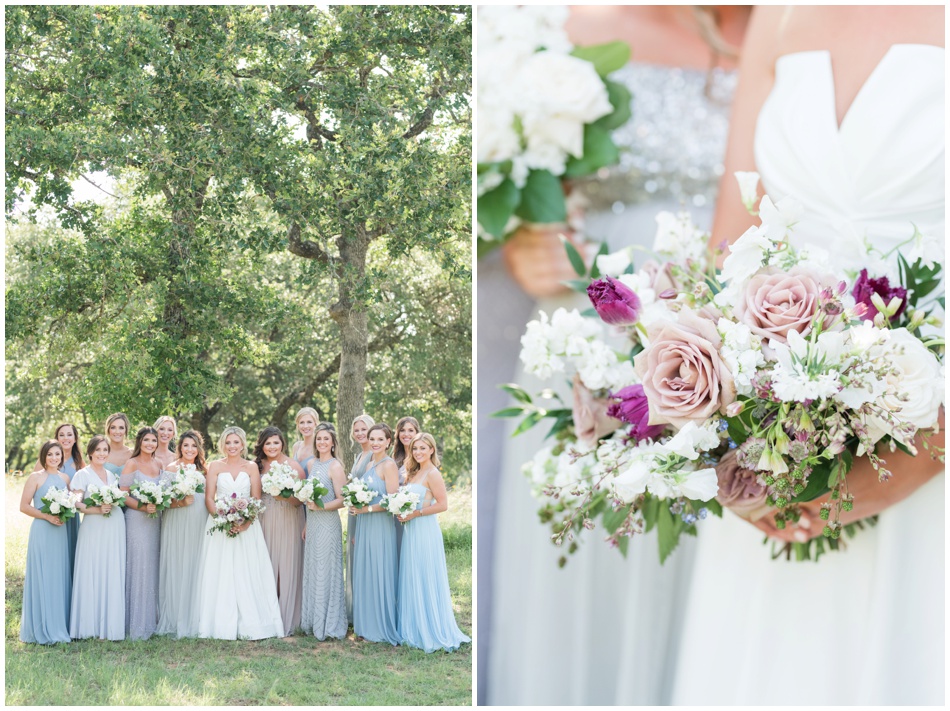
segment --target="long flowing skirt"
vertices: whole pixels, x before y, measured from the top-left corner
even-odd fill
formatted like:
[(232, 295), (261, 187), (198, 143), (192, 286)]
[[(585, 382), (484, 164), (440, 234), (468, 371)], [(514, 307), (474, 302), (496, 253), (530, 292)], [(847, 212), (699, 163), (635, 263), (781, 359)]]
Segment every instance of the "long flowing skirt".
[(70, 621), (70, 635), (73, 639), (96, 638), (117, 641), (125, 639), (126, 599), (126, 552), (125, 515), (122, 509), (116, 505), (108, 517), (98, 514), (84, 514), (78, 537), (73, 582)]
[(303, 630), (322, 640), (327, 637), (344, 638), (348, 627), (346, 613), (343, 572), (342, 527), (338, 511), (306, 511), (307, 535), (304, 551), (303, 582), (303, 598), (301, 624)]
[(198, 495), (190, 506), (166, 510), (162, 515), (159, 585), (159, 616), (157, 633), (174, 635), (179, 638), (197, 636), (196, 617), (194, 613), (198, 589), (198, 576), (207, 522), (209, 517), (202, 495)]
[(276, 499), (268, 494), (263, 494), (263, 499), (266, 509), (260, 519), (261, 528), (272, 564), (284, 628), (284, 635), (289, 635), (300, 626), (301, 610), (304, 546), (301, 534), (306, 524), (303, 506), (295, 506), (287, 500)]
[(27, 643), (51, 644), (62, 642), (69, 642), (70, 582), (69, 548), (66, 525), (56, 526), (43, 519), (34, 519), (30, 528), (28, 543), (20, 633), (20, 640)]
[(392, 515), (386, 512), (359, 514), (358, 533), (354, 542), (353, 590), (354, 630), (357, 635), (371, 641), (399, 644), (399, 638), (396, 617), (397, 558), (394, 520)]
[(143, 512), (128, 508), (125, 513), (126, 551), (126, 636), (130, 639), (147, 639), (156, 631), (158, 620), (158, 603), (161, 526), (161, 515), (154, 518)]

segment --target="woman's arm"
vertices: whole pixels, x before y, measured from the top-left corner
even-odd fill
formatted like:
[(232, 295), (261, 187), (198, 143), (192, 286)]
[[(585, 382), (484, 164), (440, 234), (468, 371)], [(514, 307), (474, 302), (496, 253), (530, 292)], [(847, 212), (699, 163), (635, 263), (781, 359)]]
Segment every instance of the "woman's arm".
[(334, 487), (334, 493), (336, 493), (336, 498), (324, 504), (324, 510), (337, 510), (342, 508), (344, 504), (341, 491), (343, 486), (345, 486), (347, 482), (346, 476), (342, 466), (337, 460), (331, 463), (329, 470), (329, 475)]
[(62, 525), (63, 522), (56, 516), (44, 513), (33, 505), (33, 498), (40, 484), (42, 473), (42, 469), (40, 473), (31, 473), (26, 482), (21, 496), (20, 509), (21, 512), (31, 517), (44, 520), (54, 525)]
[(215, 498), (216, 490), (216, 483), (218, 472), (217, 462), (210, 464), (206, 478), (205, 493), (205, 505), (209, 515), (215, 516), (216, 512)]
[(429, 489), (436, 502), (428, 506), (424, 506), (404, 516), (399, 517), (401, 521), (406, 522), (418, 517), (422, 516), (438, 514), (447, 510), (447, 491), (441, 474), (438, 470), (434, 470), (428, 476), (426, 480), (429, 486)]

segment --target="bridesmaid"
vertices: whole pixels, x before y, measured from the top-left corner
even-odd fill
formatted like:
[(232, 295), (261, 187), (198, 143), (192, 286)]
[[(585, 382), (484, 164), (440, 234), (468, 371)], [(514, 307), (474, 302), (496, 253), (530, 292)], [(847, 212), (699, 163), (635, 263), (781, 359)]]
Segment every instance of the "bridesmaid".
[[(395, 433), (396, 440), (393, 454), (393, 458), (398, 468), (400, 486), (406, 483), (406, 462), (410, 443), (421, 430), (418, 420), (410, 415), (400, 419), (397, 423)], [(404, 525), (398, 519), (395, 521), (396, 531), (397, 557), (401, 554), (401, 548)]]
[[(111, 505), (87, 507), (80, 501), (78, 508), (84, 513), (77, 548), (70, 617), (70, 635), (73, 639), (94, 638), (121, 641), (125, 636), (126, 536), (124, 515), (120, 507)], [(87, 445), (88, 465), (75, 473), (69, 487), (85, 499), (90, 485), (117, 485), (120, 479), (105, 467), (111, 446), (105, 436), (95, 435)]]
[(20, 633), (20, 640), (27, 643), (51, 644), (69, 641), (70, 569), (68, 543), (66, 529), (57, 516), (40, 512), (43, 505), (41, 499), (52, 488), (64, 489), (68, 487), (68, 478), (59, 470), (64, 458), (64, 450), (57, 440), (49, 440), (41, 448), (39, 458), (42, 467), (40, 471), (31, 473), (24, 486), (20, 504), (21, 512), (36, 519), (31, 525), (28, 543)]
[(106, 422), (105, 431), (110, 443), (110, 453), (105, 465), (107, 469), (118, 477), (122, 474), (122, 469), (132, 455), (132, 450), (124, 444), (131, 427), (129, 420), (124, 413), (119, 412), (109, 416)]
[[(194, 608), (196, 603), (199, 570), (208, 516), (203, 494), (173, 500), (169, 509), (162, 513), (160, 541), (159, 568), (158, 618), (157, 633), (174, 635), (179, 638), (197, 636), (197, 616)], [(176, 453), (178, 458), (167, 467), (172, 477), (181, 466), (192, 465), (203, 475), (208, 475), (202, 434), (189, 429), (179, 437)]]
[[(300, 626), (303, 571), (303, 542), (301, 537), (305, 524), (304, 511), (299, 500), (293, 497), (274, 497), (264, 491), (261, 496), (266, 509), (260, 516), (261, 528), (273, 568), (284, 631), (284, 636), (289, 636)], [(288, 464), (293, 468), (298, 479), (305, 479), (306, 475), (298, 462), (284, 454), (287, 444), (281, 429), (271, 425), (260, 432), (254, 450), (254, 459), (262, 476), (268, 472), (273, 463)]]
[(419, 648), (429, 653), (439, 649), (451, 651), (472, 640), (458, 628), (453, 611), (442, 534), (435, 514), (447, 511), (447, 492), (442, 476), (438, 469), (440, 465), (434, 438), (429, 433), (420, 433), (413, 439), (410, 449), (411, 456), (407, 468), (409, 490), (420, 495), (420, 502), (415, 511), (399, 517), (405, 524), (402, 554), (400, 559), (398, 589), (398, 630), (401, 644)]
[(154, 422), (153, 427), (158, 433), (159, 445), (154, 456), (159, 462), (163, 470), (168, 469), (172, 461), (176, 459), (176, 454), (172, 447), (174, 447), (174, 440), (177, 433), (177, 425), (175, 420), (170, 416), (161, 416)]
[[(156, 630), (158, 618), (158, 601), (161, 518), (147, 516), (156, 512), (155, 504), (142, 504), (132, 496), (127, 496), (126, 504), (126, 636), (132, 639), (148, 639)], [(158, 447), (158, 433), (154, 428), (146, 426), (138, 430), (132, 455), (123, 468), (119, 487), (128, 492), (134, 482), (160, 483), (162, 470), (154, 455)]]
[(338, 512), (343, 506), (341, 490), (347, 481), (342, 464), (335, 458), (337, 447), (336, 435), (331, 425), (322, 422), (316, 429), (315, 442), (318, 456), (311, 465), (307, 478), (316, 478), (329, 492), (324, 496), (322, 509), (312, 502), (307, 502), (303, 576), (303, 602), (301, 628), (321, 641), (329, 637), (341, 639), (346, 636), (348, 625), (346, 613), (343, 572), (342, 526)]
[[(361, 450), (356, 456), (349, 478), (354, 480), (360, 478), (365, 470), (371, 454), (368, 439), (369, 428), (375, 424), (373, 418), (365, 413), (354, 418), (351, 428), (351, 439), (360, 446)], [(345, 593), (348, 623), (353, 624), (353, 568), (354, 546), (357, 528), (357, 517), (351, 513), (347, 517), (346, 574), (345, 585)]]
[(378, 422), (370, 428), (368, 436), (371, 452), (362, 480), (376, 495), (369, 505), (361, 508), (351, 507), (349, 512), (359, 516), (354, 552), (354, 595), (353, 600), (355, 634), (370, 641), (385, 642), (396, 645), (400, 642), (396, 619), (397, 556), (394, 517), (383, 509), (379, 503), (383, 495), (398, 491), (398, 469), (388, 453), (392, 440), (392, 432), (388, 425)]
[[(54, 434), (54, 439), (59, 442), (66, 456), (60, 468), (66, 475), (70, 480), (78, 469), (84, 468), (85, 464), (82, 457), (77, 428), (73, 424), (63, 423), (58, 426)], [(69, 548), (70, 572), (70, 579), (73, 575), (76, 548), (80, 524), (80, 516), (77, 515), (65, 523)], [(33, 471), (40, 471), (44, 469), (38, 460)]]

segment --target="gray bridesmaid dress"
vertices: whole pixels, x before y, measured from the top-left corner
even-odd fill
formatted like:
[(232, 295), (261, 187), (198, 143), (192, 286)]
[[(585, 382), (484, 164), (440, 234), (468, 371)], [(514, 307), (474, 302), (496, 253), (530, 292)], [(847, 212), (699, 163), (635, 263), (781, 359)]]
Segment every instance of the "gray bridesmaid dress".
[[(125, 513), (126, 521), (126, 636), (132, 640), (147, 639), (157, 630), (158, 616), (159, 574), (161, 530), (161, 515), (151, 518), (143, 511), (127, 508)], [(137, 482), (159, 483), (162, 479), (161, 472), (158, 477), (152, 478), (137, 470), (130, 474), (122, 474), (119, 486), (128, 487)]]

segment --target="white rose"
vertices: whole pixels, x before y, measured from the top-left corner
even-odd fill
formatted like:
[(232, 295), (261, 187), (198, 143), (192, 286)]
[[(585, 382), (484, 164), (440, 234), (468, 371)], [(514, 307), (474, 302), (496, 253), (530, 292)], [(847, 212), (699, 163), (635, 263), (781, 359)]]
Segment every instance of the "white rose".
[(60, 513), (61, 509), (61, 507), (59, 503), (54, 502), (50, 504), (50, 510), (52, 514), (56, 514)]
[(518, 135), (514, 129), (514, 114), (512, 110), (506, 107), (492, 107), (480, 101), (478, 105), (477, 128), (477, 163), (489, 163), (505, 161), (513, 157), (520, 150), (520, 143)]

